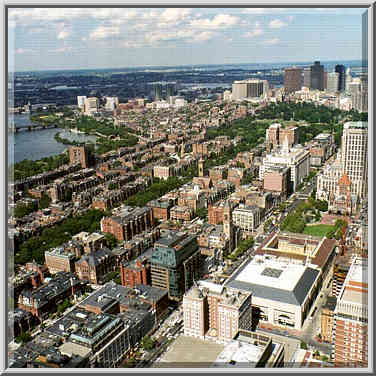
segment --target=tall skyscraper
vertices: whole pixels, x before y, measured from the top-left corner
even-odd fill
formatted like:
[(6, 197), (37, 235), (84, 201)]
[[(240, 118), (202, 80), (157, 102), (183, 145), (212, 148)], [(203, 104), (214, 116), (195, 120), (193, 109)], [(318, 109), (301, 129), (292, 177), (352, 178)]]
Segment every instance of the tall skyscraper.
[(368, 192), (368, 122), (348, 122), (344, 124), (341, 149), (342, 149), (342, 161), (344, 170), (351, 182), (351, 191), (361, 197), (365, 197)]
[(340, 76), (338, 72), (329, 72), (327, 76), (327, 91), (334, 93), (335, 92), (340, 91), (338, 90), (339, 84), (339, 78)]
[(84, 111), (86, 96), (77, 96), (77, 103), (79, 108)]
[(157, 101), (162, 99), (162, 95), (163, 87), (162, 83), (155, 83), (153, 87), (153, 92), (155, 100)]
[(351, 69), (349, 68), (346, 69), (345, 87), (345, 89), (346, 93), (347, 92), (349, 88), (350, 83), (352, 82)]
[(301, 90), (302, 84), (302, 68), (296, 67), (289, 67), (291, 68), (286, 68), (284, 72), (284, 86), (285, 92), (286, 94), (293, 93), (293, 92)]
[(169, 97), (177, 95), (176, 94), (176, 83), (168, 83), (167, 86), (167, 99), (168, 101)]
[(310, 88), (311, 86), (311, 69), (309, 66), (308, 68), (304, 68), (304, 75), (303, 86), (307, 88)]
[(334, 313), (334, 321), (333, 337), (334, 339), (333, 354), (334, 365), (341, 367), (368, 367), (368, 268), (367, 259), (359, 258), (355, 258), (352, 263), (339, 295)]
[(345, 66), (340, 64), (339, 64), (335, 66), (335, 72), (339, 74), (338, 89), (339, 92), (341, 92), (345, 91), (346, 81)]
[(321, 65), (319, 61), (315, 61), (314, 63), (315, 64), (311, 66), (311, 85), (310, 87), (314, 90), (323, 90), (324, 88), (324, 69), (323, 65)]

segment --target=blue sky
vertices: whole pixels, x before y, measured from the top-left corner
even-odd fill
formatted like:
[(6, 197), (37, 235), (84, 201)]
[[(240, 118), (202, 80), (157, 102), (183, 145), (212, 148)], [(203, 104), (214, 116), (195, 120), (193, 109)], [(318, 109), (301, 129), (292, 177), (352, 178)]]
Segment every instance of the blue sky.
[(10, 70), (20, 71), (27, 70), (111, 68), (160, 65), (167, 66), (197, 64), (224, 64), (326, 60), (357, 60), (362, 58), (361, 42), (362, 38), (362, 15), (366, 9), (346, 8), (306, 9), (280, 8), (217, 8), (213, 9), (193, 8), (117, 8), (10, 8), (8, 15), (8, 38), (9, 52), (8, 56)]

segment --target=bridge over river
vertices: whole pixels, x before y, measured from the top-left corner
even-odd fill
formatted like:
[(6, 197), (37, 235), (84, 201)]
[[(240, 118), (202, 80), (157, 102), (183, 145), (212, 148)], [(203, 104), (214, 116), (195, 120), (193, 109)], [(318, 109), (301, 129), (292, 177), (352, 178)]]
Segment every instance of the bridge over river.
[(31, 124), (25, 124), (21, 125), (13, 126), (8, 127), (9, 132), (13, 132), (16, 133), (22, 130), (32, 131), (36, 130), (52, 128), (58, 128), (58, 124), (35, 124), (29, 123)]

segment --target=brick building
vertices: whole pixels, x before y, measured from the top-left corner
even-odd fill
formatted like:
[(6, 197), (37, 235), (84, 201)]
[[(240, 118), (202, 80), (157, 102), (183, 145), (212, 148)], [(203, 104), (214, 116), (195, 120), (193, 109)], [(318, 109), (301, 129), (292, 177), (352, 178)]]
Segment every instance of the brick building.
[(183, 300), (184, 322), (184, 335), (192, 336), (204, 339), (205, 336), (215, 338), (219, 340), (231, 340), (237, 335), (240, 329), (251, 330), (252, 316), (252, 295), (251, 293), (229, 288), (206, 281), (200, 281), (185, 294)]
[(153, 174), (155, 178), (163, 179), (166, 180), (170, 177), (175, 176), (175, 170), (173, 166), (154, 166), (153, 170)]
[(339, 295), (334, 313), (334, 328), (333, 332), (334, 342), (332, 357), (335, 365), (341, 367), (368, 367), (368, 260), (361, 258), (355, 258), (352, 263), (343, 286)]
[(148, 259), (144, 258), (145, 259), (138, 259), (133, 262), (129, 263), (123, 263), (120, 265), (120, 269), (121, 285), (128, 287), (133, 288), (137, 285), (151, 285), (151, 267)]
[(127, 241), (137, 234), (150, 229), (153, 227), (153, 212), (151, 208), (147, 207), (142, 208), (125, 206), (119, 211), (117, 215), (110, 217), (103, 217), (101, 221), (101, 232), (113, 234), (118, 241)]
[(322, 309), (321, 314), (321, 337), (324, 342), (328, 343), (332, 343), (333, 341), (333, 334), (334, 316), (334, 312), (336, 304), (336, 298), (328, 295), (327, 300)]
[(153, 200), (147, 203), (147, 207), (148, 207), (152, 208), (153, 216), (153, 218), (158, 219), (160, 219), (166, 221), (170, 219), (170, 211), (173, 206), (172, 200), (166, 200), (156, 199), (158, 200)]
[(79, 279), (84, 281), (88, 281), (93, 284), (98, 284), (102, 282), (107, 274), (114, 271), (115, 263), (115, 258), (113, 254), (110, 250), (106, 248), (102, 248), (102, 249), (91, 251), (80, 258), (75, 264), (75, 270), (77, 275)]
[(69, 156), (70, 164), (73, 165), (79, 163), (80, 163), (82, 168), (86, 168), (89, 166), (90, 162), (90, 154), (88, 149), (84, 146), (71, 146), (69, 149)]
[(23, 310), (30, 312), (35, 316), (42, 321), (48, 318), (49, 314), (56, 312), (58, 302), (60, 302), (67, 298), (71, 298), (80, 293), (84, 285), (80, 282), (76, 276), (70, 273), (59, 272), (47, 283), (36, 289), (32, 290), (23, 290), (18, 299), (18, 307)]
[(220, 224), (223, 223), (224, 203), (226, 203), (222, 200), (218, 202), (209, 206), (208, 207), (208, 223), (214, 225)]
[(264, 174), (264, 178), (263, 185), (264, 191), (275, 193), (281, 195), (281, 197), (286, 198), (289, 192), (290, 182), (290, 167), (275, 167), (267, 170)]
[(193, 209), (187, 206), (177, 206), (179, 205), (172, 207), (170, 211), (170, 218), (173, 220), (185, 221), (189, 221), (193, 218), (194, 214), (194, 213)]

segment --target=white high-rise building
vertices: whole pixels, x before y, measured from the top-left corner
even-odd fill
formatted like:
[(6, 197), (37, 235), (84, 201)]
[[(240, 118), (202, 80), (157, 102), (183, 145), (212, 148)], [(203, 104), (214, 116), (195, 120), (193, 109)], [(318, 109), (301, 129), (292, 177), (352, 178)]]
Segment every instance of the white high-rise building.
[(338, 91), (339, 77), (339, 73), (335, 72), (329, 72), (327, 75), (327, 91), (333, 93)]
[(106, 101), (105, 108), (107, 111), (112, 111), (118, 106), (119, 102), (118, 97), (106, 97)]
[(86, 96), (77, 96), (77, 103), (79, 108), (84, 111), (84, 107), (86, 98)]
[(342, 160), (344, 171), (351, 181), (352, 193), (356, 193), (360, 197), (364, 197), (368, 192), (368, 122), (362, 122), (348, 122), (344, 124), (341, 149), (342, 149)]
[(345, 84), (345, 91), (348, 92), (349, 90), (349, 85), (352, 81), (351, 71), (350, 68), (348, 68), (346, 69)]
[(99, 102), (98, 103), (98, 98), (94, 97), (89, 97), (91, 98), (85, 98), (85, 109), (84, 111), (86, 115), (91, 115), (94, 113), (98, 112)]

